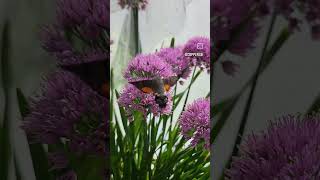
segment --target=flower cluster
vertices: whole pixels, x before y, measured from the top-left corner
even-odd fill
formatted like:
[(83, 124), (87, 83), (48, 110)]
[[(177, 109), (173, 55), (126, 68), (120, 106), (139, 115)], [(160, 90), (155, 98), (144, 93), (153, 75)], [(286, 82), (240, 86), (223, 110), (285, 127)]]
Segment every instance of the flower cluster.
[(240, 148), (240, 153), (239, 157), (234, 157), (234, 159), (230, 169), (226, 173), (228, 178), (240, 180), (253, 179), (319, 179), (320, 177), (319, 171), (320, 167), (320, 152), (319, 148), (320, 140), (320, 115), (315, 115), (303, 117), (287, 115), (275, 123), (271, 124), (267, 131), (261, 134), (254, 134), (249, 136), (244, 144)]
[[(25, 131), (30, 140), (34, 143), (53, 145), (63, 145), (56, 149), (48, 151), (48, 158), (51, 164), (51, 171), (57, 171), (60, 176), (56, 179), (77, 179), (77, 175), (69, 164), (70, 154), (74, 157), (86, 157), (84, 156), (97, 157), (101, 160), (105, 160), (108, 153), (108, 149), (105, 144), (109, 141), (108, 131), (109, 100), (96, 92), (94, 87), (91, 87), (74, 74), (63, 69), (55, 72), (48, 76), (44, 83), (40, 94), (31, 100), (30, 114), (24, 118), (22, 127)], [(99, 61), (109, 61), (109, 47), (110, 43), (109, 34), (109, 18), (110, 12), (109, 1), (105, 0), (57, 0), (57, 15), (56, 22), (43, 28), (41, 35), (42, 45), (45, 50), (56, 57), (58, 65), (80, 65), (83, 63), (87, 63)], [(103, 166), (101, 170), (102, 177), (107, 167)]]
[[(215, 51), (219, 54), (222, 50), (226, 50), (234, 54), (244, 56), (248, 50), (252, 48), (254, 41), (257, 37), (259, 28), (258, 22), (256, 18), (252, 18), (245, 23), (244, 22), (250, 15), (250, 13), (254, 13), (259, 5), (259, 1), (251, 0), (240, 1), (224, 0), (215, 0), (211, 2), (211, 10), (213, 14), (211, 25), (212, 33), (211, 35), (214, 46)], [(239, 25), (244, 24), (241, 30), (239, 30)], [(235, 35), (235, 31), (239, 31), (237, 35)], [(262, 10), (260, 14), (264, 14)]]
[(193, 102), (193, 103), (188, 105), (185, 110), (181, 115), (179, 119), (179, 122), (182, 132), (183, 135), (186, 139), (191, 140), (191, 145), (194, 146), (203, 143), (205, 148), (209, 149), (210, 147), (210, 101), (207, 99), (198, 99)]
[(79, 79), (69, 72), (58, 71), (47, 78), (46, 83), (43, 84), (42, 91), (40, 95), (32, 100), (31, 113), (26, 117), (23, 123), (23, 128), (34, 143), (54, 144), (59, 142), (60, 138), (66, 138), (71, 149), (76, 152), (82, 153), (89, 152), (87, 153), (105, 154), (106, 150), (105, 144), (106, 134), (105, 130), (107, 125), (106, 120), (108, 116), (108, 100), (99, 95)]
[(136, 8), (144, 10), (148, 4), (148, 0), (119, 0), (118, 3), (121, 7), (122, 9), (127, 8)]
[(187, 79), (189, 76), (191, 72), (190, 64), (189, 61), (184, 58), (183, 52), (183, 48), (181, 47), (178, 47), (174, 48), (164, 48), (160, 49), (160, 51), (155, 54), (167, 62), (167, 63), (171, 65), (172, 69), (172, 70), (177, 76), (182, 78), (183, 79)]
[(58, 63), (63, 65), (70, 64), (78, 64), (90, 60), (90, 57), (98, 55), (100, 56), (104, 56), (103, 59), (109, 59), (109, 49), (110, 41), (108, 33), (109, 31), (109, 3), (105, 0), (58, 0), (57, 21), (55, 25), (48, 26), (42, 30), (42, 43), (45, 50), (57, 57)]
[(170, 93), (165, 94), (168, 98), (168, 102), (165, 108), (160, 108), (158, 104), (155, 101), (155, 95), (151, 94), (144, 93), (135, 87), (134, 85), (128, 84), (121, 93), (121, 95), (119, 99), (118, 100), (119, 105), (125, 108), (127, 115), (130, 119), (130, 121), (135, 110), (143, 113), (144, 117), (146, 117), (148, 112), (148, 110), (155, 115), (165, 114), (169, 114), (171, 113), (172, 105), (172, 98)]
[[(166, 105), (163, 107), (157, 103), (157, 95), (154, 93), (145, 93), (132, 84), (137, 83), (142, 81), (159, 79), (163, 81), (170, 81), (172, 79), (177, 79), (172, 83), (177, 83), (180, 78), (185, 80), (189, 77), (192, 67), (195, 66), (200, 67), (201, 69), (205, 68), (210, 69), (210, 42), (208, 38), (200, 37), (196, 37), (191, 39), (183, 46), (172, 48), (163, 48), (159, 51), (153, 54), (139, 54), (130, 61), (124, 75), (125, 78), (130, 84), (126, 86), (120, 95), (118, 102), (120, 106), (124, 107), (129, 117), (133, 114), (134, 111), (138, 111), (146, 115), (150, 112), (155, 115), (164, 114), (170, 114), (172, 107), (172, 91), (167, 89), (162, 96), (165, 96)], [(203, 56), (193, 57), (185, 56), (186, 53), (199, 53)], [(163, 86), (164, 82), (157, 84), (152, 84), (155, 86)], [(164, 88), (162, 87), (154, 87), (155, 89)]]
[(128, 81), (128, 82), (144, 80), (153, 79), (157, 77), (166, 78), (168, 78), (175, 75), (172, 70), (171, 66), (167, 62), (163, 61), (160, 57), (154, 54), (150, 54), (146, 55), (138, 55), (133, 59), (130, 62), (124, 74), (124, 76)]
[[(108, 126), (107, 118), (108, 116), (109, 103), (107, 99), (101, 96), (82, 81), (74, 75), (68, 72), (58, 71), (47, 78), (45, 83), (43, 84), (41, 93), (37, 97), (32, 99), (29, 115), (25, 117), (22, 127), (33, 143), (52, 144), (59, 144), (63, 138), (69, 149), (76, 154), (89, 154), (104, 157), (107, 155), (107, 151), (106, 142), (108, 138), (107, 130)], [(59, 169), (65, 167), (67, 161), (60, 158), (54, 158), (56, 163), (51, 169)], [(57, 157), (61, 156), (53, 156)]]
[[(285, 18), (291, 31), (298, 29), (300, 24), (305, 20), (309, 25), (311, 30), (312, 38), (316, 40), (320, 40), (320, 5), (319, 1), (307, 0), (274, 0), (270, 1), (252, 0), (246, 0), (242, 1), (238, 0), (211, 0), (211, 12), (213, 12), (211, 16), (211, 34), (213, 46), (213, 55), (214, 61), (217, 61), (223, 53), (227, 51), (234, 55), (245, 56), (250, 49), (254, 48), (254, 44), (260, 32), (261, 22), (266, 16), (274, 12), (279, 16), (281, 16)], [(238, 65), (234, 63), (222, 63), (222, 67), (226, 74), (233, 75), (238, 67)]]
[(193, 37), (195, 38), (191, 38), (185, 45), (183, 49), (183, 53), (184, 57), (188, 62), (191, 61), (193, 65), (198, 66), (202, 68), (206, 68), (210, 73), (210, 41), (208, 38), (202, 37)]

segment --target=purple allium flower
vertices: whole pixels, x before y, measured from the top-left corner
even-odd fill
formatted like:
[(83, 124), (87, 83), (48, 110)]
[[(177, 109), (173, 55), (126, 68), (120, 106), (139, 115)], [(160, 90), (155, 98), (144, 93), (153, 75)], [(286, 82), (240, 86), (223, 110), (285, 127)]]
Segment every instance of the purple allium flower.
[(118, 0), (118, 4), (120, 5), (122, 9), (127, 8), (136, 8), (144, 10), (148, 4), (148, 0)]
[(315, 40), (320, 40), (320, 3), (319, 1), (315, 1), (310, 0), (306, 1), (306, 3), (305, 8), (306, 18), (311, 28), (311, 30), (312, 38)]
[(135, 87), (134, 85), (128, 84), (122, 91), (118, 100), (119, 105), (124, 108), (128, 117), (131, 118), (135, 110), (143, 113), (145, 117), (147, 116), (148, 112), (150, 112), (157, 116), (161, 114), (170, 114), (172, 109), (172, 98), (170, 93), (167, 93), (168, 100), (167, 104), (165, 108), (160, 108), (158, 104), (156, 103), (154, 94), (150, 94), (144, 93)]
[(211, 16), (211, 27), (212, 33), (211, 35), (213, 43), (214, 51), (218, 53), (223, 49), (227, 50), (233, 54), (243, 56), (246, 54), (249, 49), (253, 48), (254, 42), (258, 35), (259, 29), (257, 18), (259, 16), (253, 16), (253, 18), (246, 23), (236, 37), (233, 37), (233, 32), (238, 31), (237, 29), (253, 11), (257, 6), (261, 6), (261, 12), (255, 12), (258, 14), (266, 14), (266, 12), (262, 11), (262, 7), (265, 7), (264, 4), (258, 4), (259, 1), (253, 0), (246, 0), (242, 1), (238, 0), (211, 0), (211, 8), (213, 13)]
[(221, 62), (222, 67), (224, 72), (228, 75), (230, 76), (234, 76), (234, 75), (238, 70), (240, 67), (240, 65), (233, 62), (229, 60), (224, 60), (226, 61)]
[(96, 48), (89, 48), (84, 51), (79, 51), (75, 49), (72, 43), (68, 41), (64, 34), (64, 32), (60, 30), (56, 27), (57, 28), (51, 27), (47, 27), (43, 29), (42, 34), (42, 45), (45, 50), (57, 58), (58, 64), (63, 65), (77, 64), (94, 61), (101, 60), (109, 59), (108, 51), (106, 51)]
[(178, 47), (174, 48), (164, 48), (160, 49), (160, 51), (155, 54), (160, 57), (172, 66), (172, 71), (178, 76), (184, 79), (186, 79), (190, 76), (191, 70), (190, 66), (191, 64), (190, 62), (185, 60), (184, 55), (183, 57), (182, 47)]
[(45, 50), (57, 57), (59, 64), (67, 64), (82, 63), (87, 55), (94, 53), (105, 54), (105, 55), (108, 60), (110, 51), (109, 48), (110, 44), (109, 29), (109, 2), (105, 0), (58, 0), (57, 21), (54, 25), (50, 25), (44, 28), (41, 35), (42, 44)]
[(124, 74), (125, 80), (126, 78), (129, 82), (157, 78), (155, 77), (167, 78), (175, 75), (173, 71), (172, 70), (171, 65), (166, 62), (158, 56), (154, 54), (149, 54), (145, 55), (139, 54), (141, 55), (138, 55), (130, 61), (126, 70)]
[[(310, 27), (311, 31), (312, 38), (315, 40), (319, 40), (318, 37), (319, 32), (315, 31), (320, 25), (320, 2), (317, 0), (275, 0), (274, 5), (279, 14), (281, 14), (288, 20), (290, 25), (292, 26), (293, 24), (293, 28), (300, 29), (299, 26), (303, 21), (304, 20), (306, 20)], [(269, 5), (272, 6), (273, 4)]]
[(87, 37), (88, 39), (99, 38), (103, 32), (109, 30), (109, 4), (107, 0), (58, 0), (58, 7), (57, 14), (58, 24), (62, 26), (65, 29), (72, 29), (77, 30), (78, 33), (84, 37)]
[(320, 117), (319, 114), (304, 117), (291, 115), (287, 115), (270, 125), (266, 132), (259, 134), (251, 134), (240, 147), (240, 153), (239, 157), (234, 157), (231, 167), (226, 174), (229, 179), (245, 180), (250, 179), (254, 180), (267, 179), (299, 179), (303, 180), (316, 179), (320, 179), (320, 152), (319, 148), (320, 140)]
[[(211, 35), (214, 46), (214, 51), (218, 56), (221, 55), (222, 51), (228, 51), (233, 54), (243, 56), (245, 56), (248, 51), (254, 47), (254, 43), (259, 34), (260, 24), (264, 17), (274, 11), (279, 15), (285, 17), (291, 30), (299, 29), (299, 25), (304, 18), (308, 22), (311, 28), (313, 39), (317, 39), (317, 31), (313, 31), (320, 25), (320, 2), (316, 0), (273, 0), (269, 1), (251, 0), (211, 0), (211, 12), (213, 12), (211, 16)], [(301, 15), (303, 15), (301, 19)]]
[(181, 128), (183, 136), (188, 140), (191, 140), (191, 144), (192, 146), (196, 146), (198, 144), (204, 143), (204, 147), (209, 150), (210, 144), (210, 101), (207, 99), (197, 99), (191, 104), (187, 105), (186, 109), (181, 115), (179, 119), (179, 121)]
[(107, 120), (109, 103), (107, 99), (101, 96), (79, 79), (69, 72), (58, 71), (47, 78), (47, 82), (42, 87), (42, 91), (38, 97), (32, 99), (30, 110), (32, 112), (24, 119), (22, 127), (33, 143), (54, 144), (58, 143), (60, 139), (64, 139), (71, 150), (76, 153), (85, 153), (105, 156), (107, 152), (106, 144), (108, 124)]
[[(210, 41), (208, 38), (204, 37), (193, 37), (195, 38), (191, 38), (184, 46), (183, 49), (183, 53), (185, 60), (190, 62), (197, 66), (201, 67), (202, 68), (206, 68), (210, 73)], [(189, 57), (190, 53), (199, 53), (202, 55), (198, 56), (199, 55), (194, 56), (190, 56)]]

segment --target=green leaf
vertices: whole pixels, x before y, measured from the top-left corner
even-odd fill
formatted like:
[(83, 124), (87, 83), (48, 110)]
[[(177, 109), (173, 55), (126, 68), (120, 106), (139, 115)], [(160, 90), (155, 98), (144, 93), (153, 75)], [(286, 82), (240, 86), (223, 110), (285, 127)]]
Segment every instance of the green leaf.
[(78, 179), (79, 180), (103, 180), (103, 175), (100, 173), (104, 172), (105, 168), (107, 165), (105, 159), (98, 156), (92, 155), (83, 155), (83, 156), (76, 154), (72, 152), (68, 152), (69, 162), (70, 160), (71, 168), (76, 172)]
[(314, 101), (308, 110), (307, 113), (308, 114), (318, 113), (320, 109), (320, 94), (319, 94)]
[[(27, 136), (28, 143), (31, 157), (33, 165), (35, 175), (37, 179), (47, 179), (49, 180), (53, 178), (50, 174), (48, 170), (49, 170), (49, 166), (48, 163), (46, 150), (44, 149), (43, 145), (34, 143), (31, 143), (31, 139)], [(30, 108), (25, 96), (24, 95), (21, 89), (17, 88), (16, 91), (19, 108), (22, 118), (22, 119), (27, 116), (30, 112)]]
[(137, 24), (138, 26), (138, 15), (136, 10), (131, 10), (130, 8), (130, 13), (127, 14), (124, 20), (122, 27), (117, 45), (117, 50), (116, 48), (114, 58), (111, 65), (111, 66), (114, 72), (118, 72), (113, 74), (113, 88), (117, 89), (118, 88), (122, 86), (126, 83), (127, 83), (123, 76), (122, 72), (124, 71), (128, 63), (137, 53), (141, 52), (141, 44), (139, 38), (139, 34)]
[(23, 118), (27, 116), (30, 112), (29, 106), (26, 98), (22, 92), (21, 89), (17, 88), (16, 91), (18, 103), (19, 108), (21, 115)]
[[(217, 121), (213, 126), (211, 130), (211, 143), (214, 143), (215, 140), (218, 135), (223, 128), (231, 113), (235, 105), (240, 97), (247, 88), (252, 84), (254, 79), (254, 75), (252, 75), (252, 76), (245, 84), (238, 93), (227, 100), (227, 101), (219, 103), (219, 104), (213, 107), (213, 111), (221, 114), (219, 119)], [(275, 58), (273, 58), (276, 54), (281, 48), (288, 40), (291, 34), (291, 32), (286, 26), (280, 33), (272, 45), (268, 50), (262, 62), (262, 66), (261, 70), (258, 75), (260, 76), (269, 66), (274, 59)], [(219, 112), (221, 110), (224, 112)], [(216, 114), (213, 115), (216, 116)]]
[(49, 170), (48, 172), (49, 168), (47, 157), (47, 156), (46, 152), (44, 148), (41, 144), (31, 144), (29, 138), (28, 139), (30, 152), (33, 165), (34, 171), (36, 178), (37, 179), (49, 179), (47, 180), (53, 179), (52, 175), (50, 175)]
[(17, 156), (15, 154), (14, 159), (14, 166), (15, 170), (16, 180), (21, 180), (22, 179), (21, 176), (21, 172), (20, 168), (18, 164), (19, 164), (17, 160)]
[(2, 81), (1, 81), (4, 93), (4, 106), (2, 124), (0, 128), (0, 177), (4, 179), (8, 179), (9, 166), (11, 154), (10, 135), (10, 129), (9, 131), (10, 126), (10, 122), (9, 118), (10, 108), (11, 106), (9, 96), (10, 98), (10, 92), (9, 92), (11, 80), (10, 77), (10, 65), (9, 67), (10, 62), (9, 57), (10, 41), (9, 36), (10, 38), (10, 29), (9, 24), (7, 21), (4, 25), (2, 32), (1, 39), (1, 71)]
[(170, 47), (173, 48), (174, 48), (175, 44), (175, 38), (172, 38), (170, 43)]

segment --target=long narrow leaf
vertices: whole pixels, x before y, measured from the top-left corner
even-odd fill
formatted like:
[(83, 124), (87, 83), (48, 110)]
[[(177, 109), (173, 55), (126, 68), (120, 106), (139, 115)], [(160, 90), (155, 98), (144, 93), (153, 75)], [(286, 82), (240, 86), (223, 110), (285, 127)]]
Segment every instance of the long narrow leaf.
[[(43, 146), (44, 145), (39, 144), (31, 143), (31, 139), (27, 136), (28, 143), (31, 157), (33, 165), (35, 175), (37, 179), (48, 179), (48, 180), (52, 179), (52, 177), (49, 172), (49, 168), (48, 163), (47, 154)], [(20, 88), (19, 90), (19, 87), (16, 91), (19, 108), (22, 118), (22, 119), (27, 116), (30, 112), (30, 108), (26, 98)]]
[[(223, 128), (238, 100), (245, 90), (252, 84), (253, 80), (253, 75), (236, 95), (232, 97), (233, 99), (234, 100), (229, 99), (228, 101), (233, 101), (234, 105), (227, 108), (224, 108), (224, 111), (226, 111), (223, 116), (220, 116), (215, 124), (211, 130), (211, 143), (214, 143), (217, 136)], [(267, 52), (263, 61), (262, 67), (260, 73), (259, 71), (259, 75), (260, 75), (264, 72), (274, 59), (275, 58), (273, 58), (276, 54), (281, 48), (289, 39), (291, 35), (291, 33), (288, 28), (284, 28), (278, 36), (277, 38)]]
[(307, 114), (310, 114), (319, 112), (320, 108), (320, 94), (319, 94), (314, 101), (310, 107), (307, 112)]
[(10, 80), (11, 82), (10, 75), (9, 57), (10, 39), (9, 40), (10, 33), (9, 24), (10, 23), (6, 22), (3, 28), (1, 38), (1, 71), (2, 81), (1, 81), (3, 89), (4, 95), (4, 107), (2, 121), (2, 125), (0, 128), (0, 177), (4, 179), (8, 179), (8, 174), (11, 154), (10, 135), (9, 136), (10, 132), (9, 130), (10, 126), (9, 112), (10, 114), (10, 98), (9, 100), (10, 94)]

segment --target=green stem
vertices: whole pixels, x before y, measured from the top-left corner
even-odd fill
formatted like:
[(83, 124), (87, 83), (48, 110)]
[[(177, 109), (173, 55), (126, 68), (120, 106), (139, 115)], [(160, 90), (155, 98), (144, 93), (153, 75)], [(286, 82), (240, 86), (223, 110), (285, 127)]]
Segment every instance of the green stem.
[[(238, 131), (236, 140), (234, 146), (233, 150), (232, 155), (231, 157), (237, 155), (239, 150), (238, 146), (240, 145), (244, 131), (245, 128), (252, 103), (258, 81), (259, 76), (261, 69), (262, 71), (263, 60), (265, 56), (267, 48), (269, 44), (274, 27), (275, 22), (276, 20), (277, 14), (274, 12), (271, 18), (270, 26), (269, 27), (264, 45), (261, 56), (259, 62), (259, 63), (254, 76), (252, 85), (248, 99), (246, 103), (245, 109), (241, 121), (240, 126)], [(229, 168), (230, 164), (230, 162), (229, 162), (227, 167)]]
[(182, 111), (184, 111), (186, 105), (189, 95), (191, 87), (194, 81), (195, 74), (196, 70), (196, 66), (195, 66), (193, 71), (191, 81), (188, 87), (187, 93), (186, 96), (183, 107)]
[(10, 93), (11, 82), (10, 61), (9, 55), (10, 41), (10, 34), (9, 23), (6, 21), (2, 30), (1, 37), (0, 35), (1, 41), (0, 48), (1, 74), (2, 78), (1, 80), (4, 97), (4, 102), (3, 100), (4, 106), (2, 123), (0, 119), (0, 173), (0, 177), (7, 180), (9, 176), (8, 171), (9, 173), (10, 160), (12, 157), (12, 151), (10, 143), (10, 128), (11, 124), (10, 119), (11, 104), (10, 99), (11, 94)]
[[(170, 118), (169, 132), (171, 132), (172, 128), (173, 116), (173, 111)], [(177, 96), (176, 95), (178, 83), (177, 83), (174, 89), (174, 93), (173, 97)], [(174, 100), (173, 103), (172, 107), (174, 107), (176, 105)]]
[(139, 33), (139, 15), (138, 13), (139, 11), (137, 7), (133, 7), (135, 8), (132, 8), (133, 21), (134, 27), (134, 31), (135, 39), (134, 37), (135, 45), (135, 55), (139, 54), (140, 53), (141, 53), (140, 45), (139, 40), (140, 42)]

